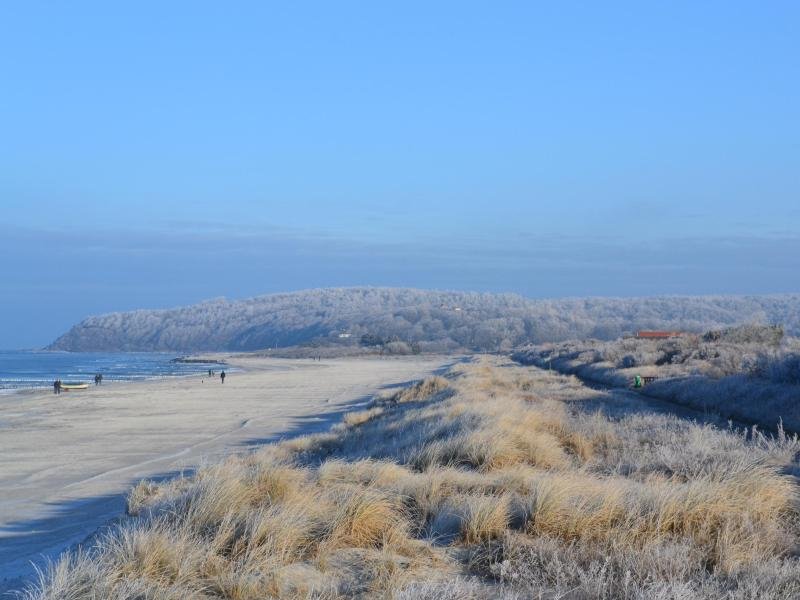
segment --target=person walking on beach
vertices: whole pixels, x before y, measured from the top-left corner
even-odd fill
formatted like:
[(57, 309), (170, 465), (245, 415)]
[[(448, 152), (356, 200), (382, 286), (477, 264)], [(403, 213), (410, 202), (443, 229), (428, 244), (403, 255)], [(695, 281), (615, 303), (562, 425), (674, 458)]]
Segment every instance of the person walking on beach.
[(99, 374), (95, 374), (94, 379), (94, 383), (96, 386), (99, 385)]
[(57, 379), (55, 381), (54, 379), (53, 386), (54, 394), (58, 394), (59, 390), (59, 383)]
[(220, 374), (221, 383), (224, 384), (225, 379), (226, 375), (225, 371), (223, 369)]

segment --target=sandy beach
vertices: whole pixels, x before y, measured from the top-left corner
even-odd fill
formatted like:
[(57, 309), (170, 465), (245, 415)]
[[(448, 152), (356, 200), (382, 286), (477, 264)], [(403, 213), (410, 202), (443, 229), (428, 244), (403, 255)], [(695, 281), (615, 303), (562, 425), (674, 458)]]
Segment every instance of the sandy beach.
[(328, 428), (350, 407), (366, 401), (375, 391), (417, 379), (454, 361), (452, 357), (425, 356), (397, 358), (358, 358), (315, 361), (249, 358), (227, 359), (242, 372), (231, 372), (223, 386), (217, 377), (185, 377), (138, 383), (110, 384), (56, 396), (49, 391), (20, 393), (0, 399), (0, 590), (17, 584), (19, 577), (28, 577), (34, 572), (30, 562), (42, 563), (42, 556), (52, 556), (80, 541), (123, 513), (125, 492), (137, 480), (148, 477), (166, 477), (197, 466), (201, 461), (248, 449), (273, 440)]

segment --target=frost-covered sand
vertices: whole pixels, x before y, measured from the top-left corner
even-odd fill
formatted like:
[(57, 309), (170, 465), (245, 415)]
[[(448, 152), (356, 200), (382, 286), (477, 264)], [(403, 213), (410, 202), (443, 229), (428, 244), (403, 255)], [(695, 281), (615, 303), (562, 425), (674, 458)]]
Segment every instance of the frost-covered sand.
[(247, 358), (228, 359), (230, 364), (245, 370), (230, 373), (223, 386), (217, 378), (191, 377), (130, 384), (106, 384), (81, 392), (71, 392), (56, 396), (49, 392), (24, 393), (0, 398), (0, 590), (17, 584), (16, 578), (31, 576), (31, 560), (41, 564), (42, 555), (52, 556), (84, 538), (124, 511), (124, 495), (128, 487), (140, 478), (166, 476), (196, 466), (202, 459), (247, 450), (251, 445), (325, 428), (340, 418), (341, 412), (379, 389), (417, 379), (453, 361), (446, 357), (406, 357), (398, 358), (341, 359), (320, 361)]

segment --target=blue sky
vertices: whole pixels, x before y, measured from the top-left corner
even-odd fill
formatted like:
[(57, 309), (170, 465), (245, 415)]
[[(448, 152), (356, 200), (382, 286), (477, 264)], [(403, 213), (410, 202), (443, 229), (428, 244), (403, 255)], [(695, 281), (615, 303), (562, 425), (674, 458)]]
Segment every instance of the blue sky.
[(0, 348), (41, 346), (90, 313), (331, 285), (392, 285), (516, 292), (533, 296), (800, 292), (800, 4), (793, 2), (346, 3), (105, 3), (7, 2), (0, 9), (0, 255), (5, 258), (0, 286)]

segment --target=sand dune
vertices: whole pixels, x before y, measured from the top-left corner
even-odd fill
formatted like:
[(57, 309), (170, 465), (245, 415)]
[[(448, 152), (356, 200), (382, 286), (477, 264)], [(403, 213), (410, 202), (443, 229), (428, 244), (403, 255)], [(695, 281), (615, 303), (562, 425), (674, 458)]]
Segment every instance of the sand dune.
[(589, 388), (573, 377), (511, 363), (503, 356), (475, 356), (441, 374), (376, 398), (367, 405), (348, 411), (333, 430), (262, 446), (258, 451), (208, 464), (191, 477), (138, 485), (131, 494), (131, 512), (139, 517), (92, 541), (91, 556), (68, 555), (46, 574), (25, 600), (164, 598), (254, 600), (273, 598), (436, 600), (463, 598), (478, 600), (545, 598), (648, 600), (672, 598), (797, 600), (800, 594), (796, 471), (800, 440), (698, 424), (651, 407), (629, 390)]
[(57, 396), (44, 392), (14, 395), (0, 400), (0, 581), (31, 574), (31, 561), (41, 562), (42, 555), (52, 555), (81, 540), (124, 510), (124, 494), (132, 483), (141, 478), (162, 476), (196, 466), (204, 459), (246, 450), (254, 444), (327, 427), (346, 408), (363, 401), (379, 388), (420, 378), (454, 360), (446, 357), (411, 357), (384, 359), (292, 360), (240, 358), (228, 362), (244, 371), (231, 373), (223, 386), (217, 378), (195, 377), (128, 384), (112, 384)]

